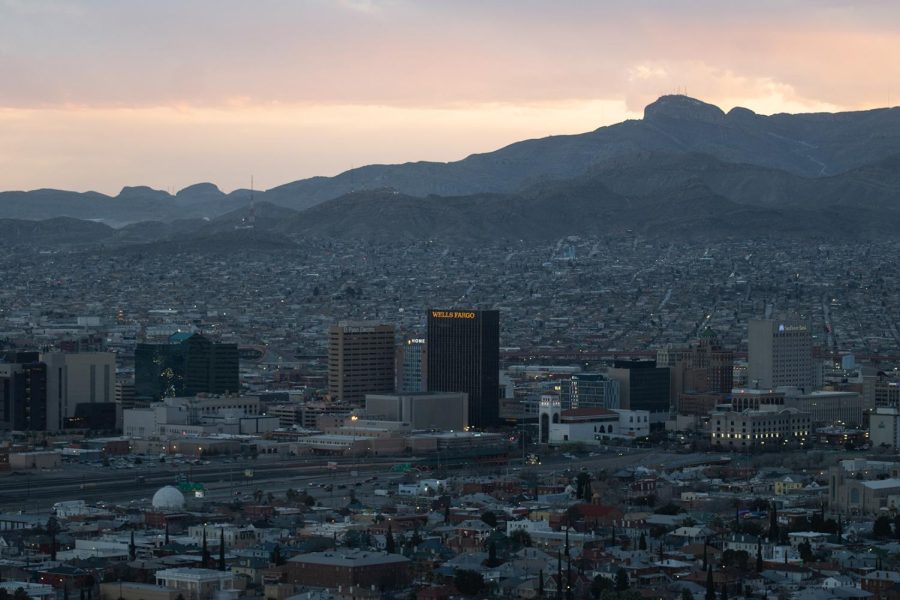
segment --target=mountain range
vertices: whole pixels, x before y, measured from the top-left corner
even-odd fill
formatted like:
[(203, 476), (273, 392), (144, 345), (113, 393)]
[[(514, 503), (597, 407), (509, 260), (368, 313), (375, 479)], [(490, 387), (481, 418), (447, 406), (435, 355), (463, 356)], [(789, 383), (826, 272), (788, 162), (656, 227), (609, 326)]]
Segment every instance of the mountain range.
[(241, 189), (226, 194), (210, 183), (199, 183), (173, 194), (141, 186), (124, 188), (117, 196), (50, 190), (0, 193), (0, 244), (60, 244), (99, 243), (115, 245), (178, 243), (178, 247), (197, 248), (221, 245), (223, 240), (277, 247), (299, 238), (349, 238), (375, 241), (434, 239), (450, 243), (510, 239), (548, 239), (565, 235), (626, 233), (694, 238), (792, 235), (826, 238), (863, 239), (873, 236), (897, 237), (900, 226), (900, 108), (837, 113), (759, 115), (739, 107), (728, 112), (686, 96), (665, 96), (646, 107), (643, 117), (585, 133), (524, 141), (490, 152), (447, 163), (424, 162), (365, 166), (331, 177), (313, 177), (255, 193)]

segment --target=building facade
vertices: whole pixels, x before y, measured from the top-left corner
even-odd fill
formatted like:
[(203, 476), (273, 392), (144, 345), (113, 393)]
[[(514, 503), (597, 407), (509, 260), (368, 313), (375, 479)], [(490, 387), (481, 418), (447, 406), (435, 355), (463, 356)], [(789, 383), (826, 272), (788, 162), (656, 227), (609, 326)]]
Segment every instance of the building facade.
[(200, 334), (179, 333), (169, 337), (168, 343), (160, 344), (138, 343), (135, 350), (135, 398), (145, 400), (158, 400), (165, 397), (191, 396), (201, 393), (214, 394), (236, 394), (240, 392), (238, 348), (236, 344), (215, 342)]
[(568, 378), (559, 381), (559, 392), (562, 409), (589, 407), (598, 407), (612, 409), (621, 408), (620, 393), (620, 382), (599, 373), (577, 373)]
[(710, 433), (712, 446), (735, 450), (778, 450), (786, 446), (805, 443), (811, 434), (811, 418), (809, 414), (790, 408), (773, 409), (760, 411), (745, 410), (741, 412), (729, 411), (712, 413), (710, 419)]
[(390, 394), (367, 394), (365, 398), (366, 413), (368, 417), (408, 423), (415, 429), (462, 430), (468, 425), (468, 399), (466, 393), (456, 392), (420, 392), (418, 393)]
[(748, 388), (770, 389), (780, 387), (795, 387), (810, 391), (815, 382), (812, 358), (812, 337), (808, 324), (797, 322), (785, 322), (766, 319), (762, 320), (751, 320), (749, 324), (748, 365)]
[(6, 362), (0, 364), (0, 427), (20, 431), (47, 431), (47, 366), (39, 360), (39, 354), (35, 352), (20, 352), (7, 355)]
[(651, 360), (615, 360), (612, 368), (607, 368), (606, 375), (611, 379), (619, 382), (620, 396), (620, 407), (624, 409), (649, 411), (652, 422), (663, 422), (670, 413), (670, 376), (668, 367), (657, 367), (656, 362)]
[(393, 325), (365, 321), (355, 322), (345, 321), (333, 326), (329, 329), (328, 362), (328, 390), (331, 400), (356, 404), (361, 404), (366, 393), (390, 393), (394, 391), (395, 383), (395, 330)]
[(427, 391), (427, 341), (423, 338), (407, 338), (397, 349), (396, 372), (397, 381), (395, 387), (397, 392), (404, 393)]
[(428, 317), (427, 385), (429, 391), (467, 393), (469, 405), (468, 412), (469, 425), (478, 428), (491, 427), (499, 423), (499, 311), (429, 310)]

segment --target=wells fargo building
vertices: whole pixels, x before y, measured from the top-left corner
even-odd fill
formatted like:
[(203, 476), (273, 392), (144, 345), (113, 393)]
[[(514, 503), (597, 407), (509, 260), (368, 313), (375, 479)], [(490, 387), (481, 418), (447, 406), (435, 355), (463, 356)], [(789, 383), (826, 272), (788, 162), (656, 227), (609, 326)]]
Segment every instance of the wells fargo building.
[(499, 311), (438, 310), (433, 308), (428, 314), (428, 325), (427, 386), (429, 391), (446, 392), (464, 392), (468, 394), (469, 425), (478, 429), (498, 424), (499, 396)]

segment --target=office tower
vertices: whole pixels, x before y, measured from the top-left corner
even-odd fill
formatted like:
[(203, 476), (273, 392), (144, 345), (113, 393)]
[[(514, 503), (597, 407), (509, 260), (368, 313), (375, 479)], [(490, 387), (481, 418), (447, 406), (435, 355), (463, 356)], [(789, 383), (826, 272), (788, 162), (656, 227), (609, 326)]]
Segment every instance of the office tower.
[(814, 373), (812, 359), (812, 340), (809, 326), (803, 323), (768, 320), (751, 320), (749, 324), (748, 385), (752, 388), (768, 389), (785, 386), (811, 390), (814, 382)]
[[(734, 387), (734, 352), (723, 347), (713, 331), (707, 327), (701, 334), (699, 339), (685, 348), (667, 348), (657, 351), (657, 367), (668, 367), (670, 371), (670, 401), (681, 410), (683, 396), (692, 396), (686, 404), (693, 404), (692, 399), (704, 398), (704, 402), (722, 403), (726, 401), (726, 397)], [(713, 399), (713, 395), (718, 395), (719, 399)]]
[(6, 362), (0, 363), (0, 427), (20, 431), (47, 431), (47, 372), (46, 365), (40, 362), (38, 352), (9, 353), (6, 357)]
[(76, 417), (79, 405), (115, 404), (115, 390), (116, 358), (114, 353), (104, 352), (64, 353), (55, 352), (43, 354), (41, 359), (47, 366), (47, 431), (57, 431), (66, 427), (67, 420)]
[(492, 427), (499, 422), (499, 311), (443, 310), (430, 310), (428, 314), (428, 325), (427, 386), (429, 391), (462, 392), (468, 394), (468, 411), (469, 425), (478, 428)]
[(591, 407), (598, 408), (616, 409), (620, 408), (620, 382), (599, 373), (579, 373), (559, 382), (560, 392), (559, 391), (560, 405), (562, 410)]
[(427, 344), (424, 338), (410, 338), (397, 347), (396, 374), (396, 391), (400, 393), (421, 392), (427, 390)]
[(622, 409), (637, 410), (644, 410), (650, 412), (652, 422), (659, 422), (664, 421), (670, 410), (669, 367), (657, 367), (656, 362), (651, 360), (615, 360), (613, 366), (607, 369), (606, 374), (609, 378), (619, 382), (620, 390), (620, 404)]
[(366, 393), (390, 393), (394, 391), (395, 381), (395, 330), (393, 325), (362, 321), (358, 322), (345, 321), (333, 326), (329, 329), (328, 364), (328, 391), (332, 400), (337, 401), (361, 404)]
[(177, 333), (171, 336), (165, 344), (138, 343), (135, 352), (135, 397), (140, 400), (158, 400), (164, 397), (191, 396), (201, 393), (214, 394), (236, 394), (240, 392), (238, 348), (236, 344), (214, 342), (200, 334)]

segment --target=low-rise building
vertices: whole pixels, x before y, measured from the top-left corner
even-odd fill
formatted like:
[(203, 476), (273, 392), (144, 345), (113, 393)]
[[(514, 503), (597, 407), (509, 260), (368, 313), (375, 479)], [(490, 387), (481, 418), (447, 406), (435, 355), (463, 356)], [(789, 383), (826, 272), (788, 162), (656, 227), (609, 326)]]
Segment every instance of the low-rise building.
[(293, 584), (319, 587), (348, 589), (352, 587), (369, 588), (374, 585), (377, 589), (391, 589), (405, 585), (410, 581), (410, 560), (402, 555), (383, 552), (352, 550), (336, 550), (332, 551), (310, 553), (298, 555), (288, 560), (288, 580)]
[(778, 409), (772, 406), (772, 409), (755, 411), (747, 410), (739, 412), (729, 411), (712, 413), (710, 420), (710, 429), (711, 443), (715, 446), (728, 449), (744, 450), (755, 449), (772, 449), (783, 448), (786, 444), (804, 443), (810, 435), (811, 419), (809, 414), (790, 408)]

